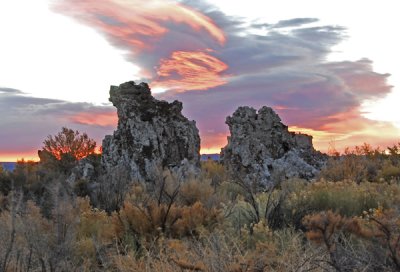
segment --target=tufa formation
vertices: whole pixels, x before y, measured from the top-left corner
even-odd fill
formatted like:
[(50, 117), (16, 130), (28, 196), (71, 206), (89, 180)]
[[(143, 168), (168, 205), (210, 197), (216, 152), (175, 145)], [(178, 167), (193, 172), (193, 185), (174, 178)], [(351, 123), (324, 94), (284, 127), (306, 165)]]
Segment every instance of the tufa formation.
[(304, 134), (298, 134), (288, 131), (288, 127), (282, 123), (280, 118), (270, 107), (263, 107), (257, 112), (254, 108), (248, 107), (239, 107), (233, 114), (226, 119), (226, 124), (228, 124), (231, 136), (228, 136), (228, 143), (222, 150), (221, 155), (223, 163), (233, 176), (239, 179), (246, 184), (263, 188), (267, 188), (284, 178), (298, 177), (306, 179), (312, 179), (319, 171), (327, 160), (327, 156), (315, 150), (312, 144), (312, 136)]
[(109, 99), (117, 109), (118, 117), (118, 127), (114, 133), (105, 137), (102, 144), (103, 148), (101, 162), (105, 171), (109, 173), (117, 167), (123, 167), (128, 172), (128, 176), (133, 180), (144, 182), (153, 182), (160, 174), (160, 170), (167, 168), (182, 176), (196, 172), (199, 168), (200, 154), (200, 140), (199, 133), (194, 121), (190, 121), (182, 115), (182, 103), (178, 101), (170, 102), (156, 100), (151, 94), (149, 86), (145, 83), (136, 84), (132, 81), (116, 86), (111, 86)]

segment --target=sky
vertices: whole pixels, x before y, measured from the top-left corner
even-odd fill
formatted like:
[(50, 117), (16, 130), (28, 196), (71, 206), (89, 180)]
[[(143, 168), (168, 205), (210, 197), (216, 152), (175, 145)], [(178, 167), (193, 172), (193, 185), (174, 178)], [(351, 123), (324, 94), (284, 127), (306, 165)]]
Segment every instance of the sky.
[(231, 1), (225, 0), (101, 0), (0, 0), (0, 161), (14, 161), (18, 159), (37, 159), (37, 151), (47, 136), (56, 134), (64, 126), (88, 133), (100, 145), (105, 135), (113, 133), (117, 124), (116, 110), (108, 100), (110, 86), (133, 80), (138, 83), (142, 81), (149, 83), (154, 97), (168, 101), (179, 100), (183, 102), (185, 117), (195, 120), (200, 132), (202, 153), (217, 153), (226, 143), (229, 132), (224, 120), (240, 106), (251, 106), (257, 109), (265, 105), (273, 108), (290, 130), (312, 134), (315, 147), (324, 152), (333, 147), (339, 150), (366, 142), (384, 148), (400, 141), (400, 109), (397, 105), (400, 100), (400, 74), (398, 66), (400, 43), (395, 37), (400, 18), (396, 13), (396, 1), (388, 0), (345, 1), (295, 0), (270, 1), (262, 0)]

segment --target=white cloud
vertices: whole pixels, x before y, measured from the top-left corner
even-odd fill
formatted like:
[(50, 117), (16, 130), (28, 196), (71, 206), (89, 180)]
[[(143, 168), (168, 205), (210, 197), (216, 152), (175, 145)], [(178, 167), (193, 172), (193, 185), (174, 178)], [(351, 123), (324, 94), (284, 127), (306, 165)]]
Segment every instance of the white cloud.
[(98, 103), (108, 102), (108, 93), (109, 85), (114, 84), (137, 78), (139, 68), (124, 59), (124, 52), (116, 49), (106, 42), (105, 38), (91, 28), (79, 24), (69, 18), (50, 12), (47, 1), (1, 0), (0, 5), (0, 32), (2, 36), (0, 46), (0, 86), (20, 89), (36, 97), (56, 98), (71, 101), (82, 101)]

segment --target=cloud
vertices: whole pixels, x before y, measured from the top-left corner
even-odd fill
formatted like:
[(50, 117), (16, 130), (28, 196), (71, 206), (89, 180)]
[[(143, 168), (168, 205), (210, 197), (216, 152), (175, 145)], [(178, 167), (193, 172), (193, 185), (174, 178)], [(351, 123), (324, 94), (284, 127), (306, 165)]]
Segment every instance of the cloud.
[(186, 25), (199, 34), (205, 31), (220, 44), (224, 44), (225, 38), (223, 33), (210, 18), (201, 13), (182, 4), (166, 0), (151, 0), (147, 1), (135, 0), (131, 1), (113, 0), (106, 1), (84, 0), (62, 0), (54, 4), (53, 8), (59, 12), (73, 17), (96, 28), (106, 34), (107, 38), (114, 44), (122, 47), (132, 52), (137, 52), (142, 50), (151, 48), (153, 43), (170, 31), (168, 24), (170, 23)]
[(68, 119), (73, 123), (85, 125), (96, 126), (108, 128), (112, 128), (117, 126), (118, 120), (117, 114), (115, 109), (106, 107), (102, 108), (98, 107), (91, 107), (90, 111), (86, 110), (73, 115)]
[[(238, 24), (237, 30), (231, 26), (227, 29), (223, 28), (227, 38), (226, 45), (217, 54), (228, 66), (226, 73), (230, 75), (227, 83), (200, 93), (196, 93), (189, 91), (181, 93), (168, 93), (160, 95), (166, 99), (178, 99), (184, 101), (184, 112), (196, 121), (204, 137), (203, 146), (214, 147), (221, 144), (222, 135), (228, 135), (227, 126), (223, 124), (226, 116), (230, 115), (239, 106), (247, 105), (259, 108), (264, 105), (272, 106), (282, 117), (285, 123), (299, 130), (311, 132), (315, 137), (316, 146), (326, 151), (330, 141), (337, 141), (336, 145), (342, 148), (346, 145), (353, 145), (367, 142), (387, 145), (396, 140), (399, 130), (390, 123), (373, 121), (363, 117), (361, 106), (364, 100), (374, 100), (385, 96), (393, 89), (387, 82), (389, 75), (373, 72), (373, 61), (366, 59), (352, 61), (330, 62), (326, 61), (332, 47), (346, 38), (346, 29), (340, 26), (324, 25), (309, 27), (302, 24), (318, 22), (314, 19), (306, 20), (299, 18), (278, 23), (292, 26), (296, 23), (298, 28), (283, 32), (274, 29), (262, 35), (248, 32), (244, 35), (242, 25)], [(219, 25), (228, 25), (229, 18), (214, 11), (207, 14)], [(385, 134), (374, 133), (377, 130), (385, 131)], [(265, 24), (251, 27), (265, 28)]]
[[(327, 61), (332, 48), (347, 38), (346, 28), (334, 25), (324, 25), (315, 18), (294, 18), (276, 23), (268, 22), (249, 23), (239, 18), (227, 16), (203, 1), (133, 1), (111, 0), (98, 2), (93, 0), (60, 0), (52, 7), (58, 12), (76, 19), (94, 28), (105, 36), (108, 41), (117, 48), (125, 50), (127, 60), (140, 66), (144, 78), (153, 86), (167, 91), (157, 95), (160, 99), (184, 101), (184, 114), (196, 121), (202, 137), (202, 148), (216, 149), (224, 144), (228, 130), (224, 120), (239, 106), (247, 105), (259, 108), (264, 105), (271, 106), (280, 114), (284, 122), (295, 129), (312, 132), (319, 148), (326, 147), (329, 139), (337, 141), (337, 146), (352, 145), (357, 141), (384, 144), (398, 137), (398, 129), (389, 123), (372, 121), (364, 117), (361, 107), (364, 101), (385, 97), (392, 88), (387, 82), (389, 75), (374, 72), (372, 60), (364, 59), (356, 61)], [(73, 104), (63, 101), (41, 100), (24, 106), (28, 111), (27, 120), (32, 120), (33, 116), (53, 115), (65, 122), (104, 132), (111, 127), (114, 121), (112, 110), (103, 110), (88, 104)], [(25, 103), (19, 94), (4, 91), (14, 103)], [(92, 112), (102, 116), (101, 121), (91, 116)], [(385, 131), (378, 134), (373, 131)]]
[[(225, 83), (223, 72), (227, 67), (225, 63), (213, 55), (213, 48), (221, 48), (226, 42), (225, 34), (210, 17), (186, 5), (172, 1), (151, 0), (147, 1), (136, 0), (132, 1), (110, 0), (100, 2), (92, 0), (61, 0), (52, 6), (55, 11), (71, 17), (100, 31), (112, 45), (127, 52), (127, 58), (132, 62), (141, 67), (141, 76), (153, 81), (158, 88), (178, 90), (187, 89), (203, 89), (217, 86)], [(180, 77), (176, 79), (175, 74)]]
[(273, 25), (270, 26), (273, 28), (279, 28), (294, 27), (298, 27), (303, 25), (306, 24), (314, 23), (320, 21), (316, 18), (296, 18), (294, 19), (286, 20), (282, 20), (277, 23)]
[[(153, 84), (154, 87), (159, 87), (177, 91), (200, 90), (204, 90), (222, 85), (228, 82), (221, 75), (228, 67), (225, 63), (205, 52), (175, 51), (169, 59), (161, 59), (160, 64), (157, 70), (157, 73), (159, 77)], [(176, 73), (177, 78), (170, 78)]]
[(100, 145), (105, 134), (110, 134), (116, 126), (116, 113), (114, 108), (109, 106), (98, 106), (88, 103), (73, 103), (60, 100), (29, 97), (22, 91), (9, 88), (0, 88), (0, 122), (0, 161), (10, 158), (20, 157), (36, 158), (37, 150), (41, 148), (43, 140), (49, 135), (53, 135), (59, 131), (63, 125), (87, 133), (91, 137)]
[(0, 94), (17, 94), (22, 93), (22, 92), (16, 89), (10, 88), (1, 88), (0, 86)]

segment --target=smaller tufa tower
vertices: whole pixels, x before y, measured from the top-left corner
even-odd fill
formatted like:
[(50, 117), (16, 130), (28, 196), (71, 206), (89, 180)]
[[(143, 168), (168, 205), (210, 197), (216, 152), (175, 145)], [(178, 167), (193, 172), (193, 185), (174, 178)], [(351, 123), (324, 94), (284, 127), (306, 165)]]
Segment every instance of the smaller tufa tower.
[(228, 124), (231, 136), (228, 136), (228, 143), (223, 149), (221, 153), (222, 160), (227, 169), (231, 172), (234, 177), (240, 179), (247, 184), (258, 187), (265, 188), (270, 186), (279, 179), (284, 178), (298, 177), (306, 179), (312, 179), (319, 171), (326, 162), (327, 156), (315, 150), (312, 144), (312, 136), (304, 134), (298, 134), (288, 131), (288, 127), (282, 123), (280, 117), (269, 107), (264, 106), (257, 112), (254, 108), (248, 107), (240, 107), (234, 112), (232, 116), (227, 117), (226, 124)]

